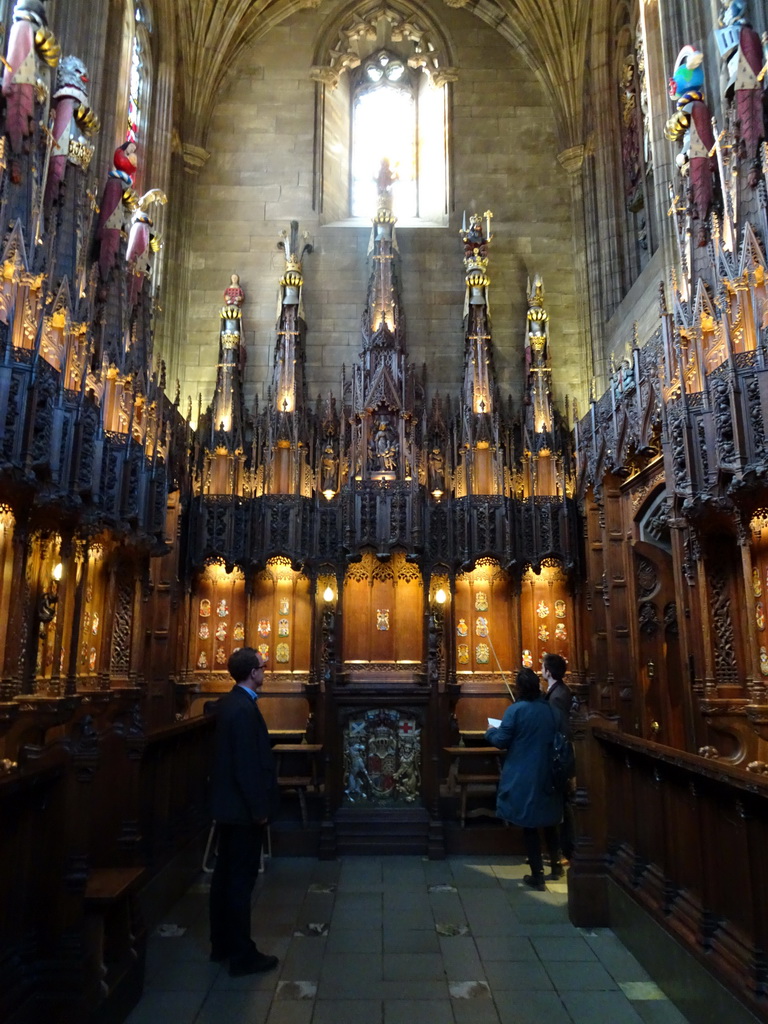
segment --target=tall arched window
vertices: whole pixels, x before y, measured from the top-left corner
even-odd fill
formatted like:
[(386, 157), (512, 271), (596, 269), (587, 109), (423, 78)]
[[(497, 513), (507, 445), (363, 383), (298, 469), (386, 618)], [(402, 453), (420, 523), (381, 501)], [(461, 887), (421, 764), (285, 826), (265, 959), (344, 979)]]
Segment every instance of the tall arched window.
[(332, 24), (319, 47), (312, 76), (318, 83), (318, 112), (315, 167), (315, 203), (325, 223), (355, 224), (369, 219), (376, 211), (376, 177), (383, 157), (387, 157), (398, 178), (393, 190), (393, 209), (401, 224), (443, 226), (448, 223), (449, 83), (456, 80), (456, 72), (448, 63), (448, 45), (437, 25), (430, 25), (402, 0), (393, 0), (384, 10), (376, 0), (368, 0), (348, 12), (345, 21)]
[(139, 0), (134, 0), (133, 11), (132, 42), (131, 46), (127, 111), (126, 141), (133, 141), (140, 147), (146, 136), (149, 85), (151, 77), (150, 72), (150, 33), (151, 29), (148, 11), (144, 3)]
[(624, 203), (626, 272), (624, 288), (628, 289), (647, 263), (655, 250), (657, 244), (653, 197), (654, 181), (643, 26), (637, 3), (632, 5), (624, 0), (617, 8), (615, 24), (615, 68), (620, 116), (621, 166)]
[(414, 74), (396, 54), (380, 51), (363, 63), (359, 71), (352, 101), (351, 179), (350, 185), (351, 213), (353, 217), (370, 217), (376, 208), (377, 188), (375, 181), (383, 158), (388, 158), (397, 178), (393, 188), (394, 208), (400, 218), (418, 217), (416, 96), (413, 80)]

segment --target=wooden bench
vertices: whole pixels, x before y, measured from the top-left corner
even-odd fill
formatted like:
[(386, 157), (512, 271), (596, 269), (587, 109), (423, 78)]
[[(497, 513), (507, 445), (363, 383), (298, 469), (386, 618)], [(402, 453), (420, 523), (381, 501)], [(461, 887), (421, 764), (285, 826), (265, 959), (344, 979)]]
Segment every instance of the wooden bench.
[(467, 797), (471, 789), (484, 792), (492, 791), (495, 796), (500, 775), (500, 761), (503, 751), (493, 746), (456, 746), (443, 748), (453, 760), (452, 770), (454, 782), (459, 788), (460, 798), (459, 817), (463, 829), (467, 818), (483, 815), (495, 816), (495, 808), (479, 808), (467, 813)]
[(95, 976), (100, 978), (99, 1015), (93, 1018), (102, 1021), (122, 1019), (141, 997), (143, 986), (144, 960), (146, 937), (136, 898), (137, 889), (146, 873), (145, 868), (93, 868), (89, 874), (85, 889), (86, 939), (87, 955), (96, 970)]
[[(294, 791), (298, 794), (303, 827), (307, 827), (308, 822), (306, 800), (306, 791), (311, 788), (314, 792), (318, 792), (318, 760), (323, 748), (321, 744), (295, 743), (279, 743), (271, 747), (275, 756), (278, 785), (281, 791)], [(301, 765), (299, 774), (283, 774), (283, 762), (287, 758), (290, 767), (295, 767), (298, 761)]]

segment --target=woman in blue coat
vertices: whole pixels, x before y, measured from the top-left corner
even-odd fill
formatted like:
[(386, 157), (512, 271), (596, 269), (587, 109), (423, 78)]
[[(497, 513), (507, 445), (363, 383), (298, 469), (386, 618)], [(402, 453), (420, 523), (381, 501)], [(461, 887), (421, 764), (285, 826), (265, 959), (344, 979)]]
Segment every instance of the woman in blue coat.
[(560, 712), (545, 701), (536, 675), (529, 667), (518, 671), (515, 683), (516, 701), (506, 711), (499, 727), (489, 729), (486, 734), (487, 741), (495, 746), (508, 749), (501, 774), (497, 799), (497, 816), (523, 828), (527, 857), (532, 873), (523, 878), (525, 884), (539, 891), (546, 891), (539, 828), (543, 828), (553, 874), (556, 878), (562, 874), (559, 858), (558, 826), (562, 817), (562, 798), (553, 785), (551, 770), (553, 738), (557, 730), (563, 728)]

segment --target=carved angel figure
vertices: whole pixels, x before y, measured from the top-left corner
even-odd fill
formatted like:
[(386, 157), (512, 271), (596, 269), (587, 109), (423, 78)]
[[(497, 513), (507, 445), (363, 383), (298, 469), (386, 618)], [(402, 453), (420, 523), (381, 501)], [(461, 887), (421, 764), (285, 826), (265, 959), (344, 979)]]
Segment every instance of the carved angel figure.
[(151, 189), (138, 200), (136, 211), (133, 215), (126, 256), (130, 277), (130, 305), (135, 306), (145, 280), (150, 275), (150, 254), (152, 247), (156, 251), (159, 246), (151, 232), (153, 222), (147, 211), (149, 206), (155, 203), (163, 205), (167, 204), (167, 197), (160, 189)]
[(99, 120), (87, 105), (88, 98), (89, 74), (85, 65), (77, 56), (69, 55), (62, 59), (57, 71), (56, 87), (53, 97), (54, 103), (53, 142), (46, 185), (45, 200), (47, 206), (55, 201), (60, 183), (63, 179), (68, 161), (86, 170), (94, 149), (85, 140), (99, 130)]
[(750, 162), (748, 181), (752, 188), (757, 186), (760, 175), (760, 166), (757, 158), (759, 143), (764, 137), (763, 102), (763, 85), (759, 78), (764, 62), (763, 44), (749, 21), (746, 0), (725, 0), (720, 20), (720, 29), (715, 33), (726, 78), (724, 93), (726, 102), (734, 104), (735, 119), (744, 157)]
[(129, 140), (114, 151), (113, 170), (109, 172), (108, 179), (101, 197), (100, 210), (96, 233), (100, 274), (102, 281), (106, 281), (117, 260), (121, 236), (125, 229), (131, 206), (135, 199), (132, 186), (137, 167), (136, 144)]
[(23, 140), (32, 134), (32, 127), (35, 117), (35, 104), (38, 81), (45, 66), (54, 67), (58, 64), (60, 49), (53, 35), (48, 28), (44, 4), (47, 0), (17, 0), (13, 15), (13, 22), (10, 30), (3, 77), (2, 91), (6, 101), (6, 127), (13, 154), (21, 154)]
[(665, 136), (672, 141), (682, 140), (682, 148), (676, 161), (683, 176), (688, 176), (693, 207), (700, 223), (696, 241), (699, 247), (706, 245), (708, 239), (707, 218), (712, 204), (713, 192), (713, 175), (716, 165), (710, 154), (715, 144), (710, 111), (706, 103), (703, 90), (704, 79), (703, 54), (690, 46), (686, 46), (679, 52), (670, 84), (670, 96), (676, 103), (676, 113), (666, 122)]

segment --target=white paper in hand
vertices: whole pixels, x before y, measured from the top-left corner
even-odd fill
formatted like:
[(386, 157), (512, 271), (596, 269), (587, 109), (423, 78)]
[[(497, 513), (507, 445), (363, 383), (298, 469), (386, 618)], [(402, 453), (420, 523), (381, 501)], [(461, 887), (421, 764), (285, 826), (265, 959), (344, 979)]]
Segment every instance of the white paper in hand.
[(489, 728), (498, 728), (501, 724), (501, 720), (493, 718), (487, 718)]

